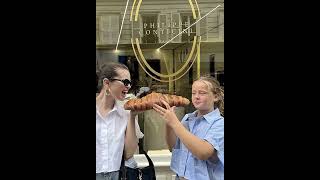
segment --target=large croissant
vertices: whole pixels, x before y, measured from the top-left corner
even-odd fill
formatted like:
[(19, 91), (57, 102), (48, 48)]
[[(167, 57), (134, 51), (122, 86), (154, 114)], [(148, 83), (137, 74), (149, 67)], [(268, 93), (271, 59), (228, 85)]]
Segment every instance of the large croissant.
[(124, 104), (124, 109), (128, 110), (143, 111), (152, 109), (153, 105), (153, 104), (157, 104), (163, 107), (164, 107), (163, 103), (160, 100), (161, 98), (167, 102), (170, 106), (185, 106), (189, 104), (190, 102), (188, 99), (181, 96), (158, 93), (153, 92), (145, 96), (140, 99), (132, 99), (128, 101)]

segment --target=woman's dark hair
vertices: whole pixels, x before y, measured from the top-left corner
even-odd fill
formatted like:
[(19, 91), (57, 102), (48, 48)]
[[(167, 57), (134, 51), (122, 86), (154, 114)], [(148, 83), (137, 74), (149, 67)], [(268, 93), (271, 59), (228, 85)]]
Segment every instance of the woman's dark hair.
[(103, 82), (102, 82), (104, 78), (111, 79), (117, 76), (118, 76), (117, 71), (119, 69), (129, 70), (127, 66), (123, 64), (115, 62), (109, 62), (104, 64), (99, 68), (97, 76), (98, 76), (98, 92), (100, 92), (103, 84)]

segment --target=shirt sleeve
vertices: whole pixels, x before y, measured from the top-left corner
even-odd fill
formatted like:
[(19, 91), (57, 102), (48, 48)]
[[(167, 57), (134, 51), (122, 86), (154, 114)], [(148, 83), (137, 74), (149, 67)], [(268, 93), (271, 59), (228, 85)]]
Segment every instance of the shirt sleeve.
[(222, 163), (224, 166), (224, 120), (222, 119), (217, 121), (216, 121), (208, 131), (209, 132), (205, 135), (204, 140), (205, 140), (211, 144), (217, 152), (217, 155), (219, 159)]

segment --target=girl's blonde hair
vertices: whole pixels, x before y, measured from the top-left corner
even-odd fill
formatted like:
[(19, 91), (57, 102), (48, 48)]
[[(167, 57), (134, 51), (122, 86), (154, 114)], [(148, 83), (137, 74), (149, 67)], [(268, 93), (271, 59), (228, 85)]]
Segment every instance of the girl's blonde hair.
[(214, 103), (214, 108), (218, 108), (222, 115), (224, 115), (224, 91), (222, 87), (220, 85), (219, 81), (212, 77), (213, 76), (207, 75), (203, 75), (205, 76), (201, 76), (197, 81), (201, 81), (204, 82), (213, 93), (215, 95), (217, 95), (218, 101)]

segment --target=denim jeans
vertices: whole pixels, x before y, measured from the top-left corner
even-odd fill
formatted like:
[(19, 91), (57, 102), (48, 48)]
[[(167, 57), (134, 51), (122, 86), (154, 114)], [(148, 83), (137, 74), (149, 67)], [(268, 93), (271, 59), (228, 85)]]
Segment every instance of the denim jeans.
[(105, 172), (101, 173), (96, 173), (96, 180), (118, 180), (119, 178), (119, 171), (113, 171), (115, 172), (111, 172), (103, 173)]

